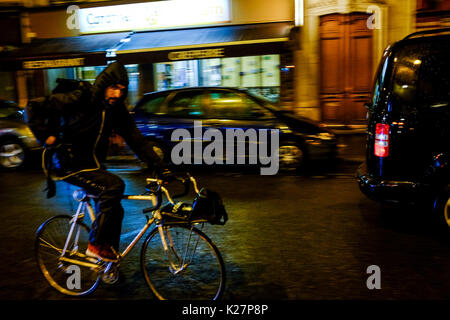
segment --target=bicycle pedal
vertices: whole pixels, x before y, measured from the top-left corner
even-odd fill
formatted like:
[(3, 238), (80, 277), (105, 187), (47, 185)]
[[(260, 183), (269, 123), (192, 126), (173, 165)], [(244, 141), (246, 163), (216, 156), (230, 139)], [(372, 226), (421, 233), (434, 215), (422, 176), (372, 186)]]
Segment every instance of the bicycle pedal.
[(110, 263), (104, 271), (101, 277), (102, 281), (107, 284), (113, 284), (117, 282), (119, 278), (119, 269), (117, 265)]

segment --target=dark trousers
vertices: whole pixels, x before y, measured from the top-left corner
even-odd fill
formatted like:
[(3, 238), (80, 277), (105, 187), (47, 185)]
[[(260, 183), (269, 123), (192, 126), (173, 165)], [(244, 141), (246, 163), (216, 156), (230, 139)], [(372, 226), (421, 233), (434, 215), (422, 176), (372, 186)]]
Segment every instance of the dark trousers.
[(96, 204), (97, 217), (92, 226), (90, 234), (90, 243), (96, 245), (104, 245), (113, 246), (117, 251), (119, 248), (121, 229), (124, 212), (120, 202), (124, 193), (125, 188), (125, 184), (121, 178), (103, 169), (98, 170), (78, 173), (65, 179), (64, 181), (84, 189), (89, 193), (98, 197)]

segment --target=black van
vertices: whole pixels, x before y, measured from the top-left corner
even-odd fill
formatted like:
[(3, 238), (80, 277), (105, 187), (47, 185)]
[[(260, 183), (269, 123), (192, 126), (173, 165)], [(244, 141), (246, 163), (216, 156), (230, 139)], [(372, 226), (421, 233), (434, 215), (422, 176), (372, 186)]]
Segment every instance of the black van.
[(376, 201), (417, 204), (429, 203), (441, 221), (450, 228), (450, 177), (449, 173), (450, 143), (450, 28), (413, 33), (385, 50), (374, 83), (372, 102), (367, 105), (368, 117), (366, 160), (358, 170), (357, 174), (361, 191), (370, 198)]

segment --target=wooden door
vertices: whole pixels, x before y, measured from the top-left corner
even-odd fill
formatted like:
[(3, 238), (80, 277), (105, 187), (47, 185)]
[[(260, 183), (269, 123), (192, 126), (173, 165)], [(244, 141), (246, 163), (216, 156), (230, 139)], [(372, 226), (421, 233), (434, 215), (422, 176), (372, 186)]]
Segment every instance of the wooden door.
[(365, 120), (366, 112), (364, 105), (370, 98), (372, 79), (372, 31), (368, 29), (366, 23), (369, 15), (362, 13), (354, 13), (350, 14), (333, 14), (320, 17), (320, 53), (321, 87), (320, 96), (322, 111), (322, 117), (324, 121), (342, 123), (357, 123)]

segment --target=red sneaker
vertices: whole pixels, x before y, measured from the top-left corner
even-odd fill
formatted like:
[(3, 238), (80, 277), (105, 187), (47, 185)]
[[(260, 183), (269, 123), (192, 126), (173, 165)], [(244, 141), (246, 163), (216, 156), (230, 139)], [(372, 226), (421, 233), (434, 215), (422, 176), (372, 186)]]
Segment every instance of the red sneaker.
[(109, 262), (114, 262), (118, 260), (119, 256), (115, 250), (110, 246), (94, 245), (89, 243), (86, 251), (86, 255), (90, 257), (96, 258)]

